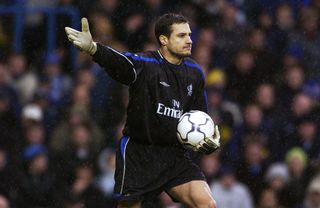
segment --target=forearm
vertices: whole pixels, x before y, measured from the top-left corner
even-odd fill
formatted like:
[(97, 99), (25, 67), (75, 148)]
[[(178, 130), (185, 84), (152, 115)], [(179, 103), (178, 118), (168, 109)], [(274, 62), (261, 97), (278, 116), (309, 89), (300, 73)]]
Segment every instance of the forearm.
[(85, 18), (81, 19), (82, 30), (80, 31), (74, 29), (69, 27), (64, 27), (69, 41), (73, 43), (78, 49), (89, 54), (93, 56), (93, 60), (103, 67), (112, 78), (124, 84), (128, 85), (134, 82), (137, 78), (137, 74), (134, 68), (134, 64), (125, 56), (117, 51), (111, 48), (106, 46), (102, 46), (102, 45), (93, 41), (89, 28), (88, 20)]
[(94, 61), (104, 68), (107, 73), (115, 80), (127, 85), (135, 81), (137, 75), (136, 74), (133, 63), (125, 56), (111, 47), (105, 46), (98, 43), (97, 44), (97, 51), (92, 56)]

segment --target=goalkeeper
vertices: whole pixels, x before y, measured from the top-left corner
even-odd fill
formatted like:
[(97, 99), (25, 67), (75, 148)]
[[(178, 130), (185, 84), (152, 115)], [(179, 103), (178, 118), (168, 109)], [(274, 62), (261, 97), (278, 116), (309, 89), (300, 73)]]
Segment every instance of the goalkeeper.
[[(127, 111), (127, 120), (117, 154), (116, 162), (115, 185), (114, 195), (118, 203), (118, 207), (128, 207), (132, 208), (141, 207), (142, 202), (147, 199), (152, 198), (165, 191), (176, 201), (181, 202), (190, 207), (199, 208), (212, 208), (216, 206), (203, 174), (197, 165), (192, 162), (185, 149), (178, 141), (176, 135), (176, 128), (179, 117), (185, 112), (192, 110), (207, 111), (207, 105), (204, 78), (201, 68), (190, 58), (192, 45), (191, 32), (188, 22), (182, 15), (174, 14), (165, 14), (158, 19), (155, 25), (155, 35), (160, 46), (158, 50), (134, 54), (129, 52), (121, 53), (110, 47), (94, 42), (90, 33), (87, 19), (82, 17), (82, 32), (68, 27), (65, 28), (68, 38), (78, 49), (91, 55), (94, 61), (98, 63), (114, 80), (129, 86), (129, 103)], [(207, 138), (196, 147), (197, 152), (208, 154), (213, 152), (220, 147), (220, 136), (217, 126), (213, 137)]]

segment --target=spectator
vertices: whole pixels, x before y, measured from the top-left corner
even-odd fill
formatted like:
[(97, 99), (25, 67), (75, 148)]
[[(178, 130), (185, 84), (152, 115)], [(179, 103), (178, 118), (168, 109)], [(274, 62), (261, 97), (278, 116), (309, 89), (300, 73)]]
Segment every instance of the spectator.
[(91, 132), (91, 136), (95, 147), (99, 147), (99, 146), (102, 142), (103, 137), (102, 133), (100, 129), (90, 117), (90, 114), (85, 110), (87, 109), (80, 107), (82, 106), (74, 106), (76, 107), (72, 107), (68, 113), (67, 118), (65, 121), (61, 121), (61, 123), (56, 127), (51, 139), (50, 140), (50, 146), (52, 150), (54, 153), (61, 152), (66, 148), (69, 141), (68, 138), (71, 138), (71, 130), (75, 128), (80, 125), (85, 125), (90, 127)]
[(304, 53), (303, 55), (303, 50), (300, 45), (295, 44), (291, 44), (290, 46), (289, 44), (284, 53), (284, 56), (282, 60), (282, 64), (284, 68), (292, 67), (298, 65), (302, 65), (303, 63), (303, 59)]
[(75, 175), (74, 179), (71, 184), (68, 195), (72, 197), (78, 198), (81, 202), (82, 201), (84, 206), (87, 207), (103, 208), (106, 207), (105, 200), (102, 193), (94, 185), (94, 169), (89, 165), (83, 164), (79, 164), (74, 170), (74, 175)]
[(57, 151), (53, 151), (53, 160), (54, 166), (57, 172), (57, 176), (59, 183), (63, 184), (71, 180), (72, 174), (71, 176), (72, 171), (77, 165), (81, 163), (86, 162), (90, 164), (95, 164), (96, 159), (97, 161), (98, 154), (102, 147), (101, 141), (93, 140), (97, 138), (93, 138), (92, 130), (88, 124), (82, 123), (69, 129), (70, 133), (69, 137), (67, 137), (64, 145), (61, 149)]
[[(118, 88), (119, 84), (116, 84), (115, 81), (111, 81), (111, 78), (100, 70), (93, 66), (87, 65), (89, 66), (84, 66), (78, 69), (76, 78), (75, 82), (80, 86), (78, 87), (83, 89), (82, 90), (87, 92), (90, 100), (88, 104), (85, 104), (90, 112), (92, 118), (101, 128), (105, 128), (106, 124), (109, 124), (111, 115), (106, 109), (109, 108), (111, 102), (117, 102), (117, 105), (119, 105), (119, 101), (112, 97), (113, 96), (113, 91), (115, 91), (114, 93), (119, 93), (121, 96), (121, 91), (117, 92), (119, 91), (115, 88)], [(78, 102), (75, 97), (73, 104), (77, 106), (76, 102)], [(102, 110), (106, 111), (106, 113), (102, 114), (101, 113)]]
[[(1, 197), (7, 196), (10, 200), (15, 200), (16, 195), (16, 191), (17, 191), (15, 186), (17, 181), (17, 176), (15, 168), (15, 164), (10, 157), (12, 157), (10, 154), (9, 156), (7, 151), (3, 149), (0, 149), (0, 202), (2, 199), (2, 204), (4, 200)], [(1, 208), (1, 201), (0, 203), (0, 208)]]
[(10, 208), (9, 200), (4, 196), (2, 195), (0, 195), (0, 208)]
[(98, 161), (99, 165), (100, 171), (101, 172), (97, 178), (96, 183), (100, 190), (104, 193), (105, 197), (111, 200), (112, 198), (113, 191), (114, 187), (114, 183), (115, 163), (115, 153), (113, 150), (109, 149), (105, 149), (100, 153)]
[(263, 190), (260, 196), (257, 208), (281, 208), (277, 194), (275, 190), (268, 188), (267, 188)]
[(307, 189), (307, 191), (305, 199), (303, 206), (303, 208), (316, 208), (320, 206), (320, 177), (318, 176), (317, 176), (313, 178), (309, 185)]
[[(20, 129), (20, 124), (15, 113), (13, 108), (10, 104), (10, 98), (8, 94), (8, 92), (4, 91), (0, 88), (0, 147), (7, 151), (8, 151), (8, 153), (14, 157), (16, 155), (17, 151), (16, 147), (19, 143), (19, 138), (21, 134)], [(0, 78), (1, 76), (1, 65), (0, 67)]]
[(104, 44), (112, 44), (112, 42), (117, 41), (115, 36), (114, 33), (114, 29), (111, 21), (110, 18), (102, 13), (96, 13), (98, 12), (91, 14), (93, 22), (93, 26), (94, 26), (92, 31), (94, 36), (96, 40)]
[(50, 104), (54, 107), (59, 107), (63, 105), (63, 99), (66, 94), (70, 91), (71, 85), (71, 81), (69, 77), (63, 74), (63, 71), (61, 67), (61, 58), (58, 53), (54, 52), (48, 54), (47, 55), (44, 62), (44, 72), (43, 79), (45, 79), (48, 85), (48, 97)]
[(48, 93), (46, 89), (41, 88), (36, 90), (34, 94), (31, 102), (25, 106), (25, 108), (28, 106), (35, 106), (39, 107), (42, 113), (41, 119), (40, 119), (42, 124), (45, 129), (46, 136), (47, 135), (51, 135), (51, 134), (53, 130), (56, 126), (59, 117), (59, 113), (58, 109), (49, 104)]
[[(243, 120), (240, 110), (240, 108), (237, 103), (231, 101), (226, 94), (225, 90), (227, 77), (224, 71), (220, 69), (215, 68), (210, 70), (210, 71), (207, 75), (206, 81), (207, 87), (209, 113), (213, 118), (213, 120), (219, 123), (226, 123), (229, 127), (236, 126), (241, 124)], [(219, 118), (215, 118), (216, 115)]]
[(320, 140), (318, 139), (319, 131), (318, 133), (318, 128), (316, 123), (313, 118), (307, 117), (303, 117), (298, 123), (296, 137), (297, 138), (292, 138), (294, 143), (294, 146), (298, 146), (300, 147), (304, 150), (308, 157), (311, 161), (320, 159), (319, 158), (320, 152)]
[(230, 160), (234, 161), (238, 159), (242, 153), (243, 149), (245, 147), (245, 138), (257, 135), (263, 144), (267, 147), (269, 141), (270, 133), (270, 129), (267, 129), (265, 124), (263, 120), (263, 114), (259, 106), (255, 104), (248, 104), (243, 111), (244, 121), (241, 125), (234, 127), (232, 131), (232, 136), (230, 140), (227, 144), (226, 151), (227, 156)]
[[(292, 8), (289, 4), (281, 4), (276, 10), (276, 18), (275, 22), (277, 26), (280, 30), (282, 30), (288, 34), (289, 33), (294, 29), (295, 25), (294, 12)], [(285, 46), (286, 44), (286, 43), (284, 44), (276, 44), (280, 46)], [(280, 52), (284, 52), (281, 50), (277, 51)]]
[(273, 154), (277, 153), (277, 159), (280, 160), (284, 159), (284, 155), (288, 150), (294, 143), (294, 139), (296, 136), (297, 131), (297, 127), (300, 121), (306, 117), (312, 116), (315, 120), (318, 116), (317, 114), (313, 113), (314, 108), (316, 104), (310, 96), (304, 93), (299, 93), (294, 96), (293, 101), (290, 107), (291, 108), (289, 111), (284, 109), (279, 112), (279, 120), (276, 125), (276, 131), (278, 135), (273, 141), (272, 150)]
[(305, 75), (304, 71), (302, 67), (298, 65), (294, 65), (285, 69), (282, 82), (278, 91), (277, 97), (279, 98), (279, 102), (281, 109), (287, 112), (293, 100), (293, 98), (298, 92), (302, 90), (303, 85), (305, 81)]
[(147, 19), (146, 21), (146, 16), (142, 11), (141, 13), (140, 9), (138, 5), (134, 6), (132, 6), (131, 9), (124, 18), (123, 23), (124, 27), (122, 33), (121, 31), (120, 40), (123, 42), (128, 46), (128, 50), (131, 51), (140, 51), (142, 48), (143, 43), (143, 39), (146, 35), (147, 29), (146, 25)]
[(226, 88), (226, 92), (229, 98), (233, 101), (239, 103), (242, 107), (248, 103), (254, 99), (254, 90), (259, 82), (256, 79), (256, 72), (254, 54), (249, 50), (245, 49), (241, 49), (235, 54), (231, 65), (226, 70), (227, 79)]
[(47, 143), (45, 131), (43, 125), (39, 122), (33, 122), (26, 126), (25, 125), (23, 137), (24, 141), (22, 143), (23, 146), (34, 145), (46, 145)]
[[(208, 106), (208, 110), (214, 121), (219, 124), (223, 128), (229, 128), (229, 132), (232, 127), (237, 126), (241, 124), (243, 120), (240, 110), (240, 108), (237, 103), (230, 101), (226, 95), (225, 89), (226, 81), (226, 76), (225, 72), (220, 69), (212, 69), (207, 75), (207, 86)], [(225, 134), (224, 139), (228, 140), (229, 136), (228, 138)]]
[(319, 69), (320, 63), (318, 59), (320, 53), (318, 49), (320, 47), (319, 36), (319, 28), (318, 24), (319, 20), (319, 15), (315, 9), (311, 7), (307, 7), (302, 9), (299, 15), (300, 24), (298, 30), (289, 37), (289, 47), (293, 45), (301, 48), (304, 54), (303, 59), (303, 63), (311, 76), (319, 76)]
[(219, 171), (221, 167), (220, 155), (217, 151), (217, 153), (209, 155), (205, 155), (201, 157), (200, 162), (200, 166), (204, 173), (207, 179), (208, 183), (209, 184), (218, 177)]
[(266, 44), (266, 33), (262, 30), (257, 28), (253, 28), (248, 32), (247, 41), (246, 45), (253, 53), (255, 60), (255, 72), (254, 70), (256, 81), (259, 83), (274, 83), (275, 81), (276, 76), (279, 70), (280, 57), (279, 57), (275, 54), (274, 54), (265, 46)]
[(215, 28), (216, 40), (216, 46), (220, 54), (221, 59), (220, 63), (224, 63), (220, 66), (224, 68), (230, 64), (229, 59), (235, 51), (239, 50), (239, 49), (244, 47), (245, 43), (245, 32), (246, 28), (240, 23), (238, 18), (239, 9), (236, 5), (225, 1), (225, 3), (221, 10), (221, 19), (218, 23)]
[(41, 124), (43, 120), (43, 113), (41, 107), (36, 104), (28, 104), (24, 106), (22, 110), (21, 121), (22, 126), (23, 128), (27, 128), (27, 127), (31, 126), (36, 123)]
[(265, 123), (265, 128), (268, 129), (274, 129), (278, 114), (277, 100), (276, 96), (275, 87), (273, 84), (268, 83), (265, 83), (258, 85), (256, 89), (255, 101), (259, 107), (260, 107), (263, 113), (263, 123)]
[(18, 188), (18, 192), (17, 203), (18, 207), (34, 208), (35, 207), (50, 207), (56, 205), (54, 204), (58, 202), (56, 184), (54, 178), (54, 176), (50, 173), (49, 168), (48, 153), (46, 148), (42, 145), (28, 145), (23, 151), (23, 156), (26, 162), (26, 169), (21, 176), (19, 176)]
[[(4, 17), (2, 20), (1, 18), (0, 25), (0, 47), (1, 51), (0, 56), (4, 56), (4, 55), (8, 50), (9, 52), (10, 45), (9, 36), (7, 35), (9, 35), (8, 31), (5, 30), (8, 29), (4, 26), (4, 22), (6, 21)], [(6, 2), (1, 1), (2, 5)]]
[(6, 63), (0, 61), (0, 92), (2, 95), (3, 98), (5, 96), (7, 100), (10, 107), (11, 109), (12, 107), (13, 112), (17, 118), (20, 116), (21, 110), (20, 99), (17, 92), (16, 91), (10, 84), (9, 79), (10, 79), (8, 69)]
[(21, 102), (23, 105), (30, 101), (34, 93), (34, 92), (38, 86), (38, 80), (36, 74), (32, 71), (28, 69), (26, 57), (22, 54), (11, 54), (9, 58), (8, 65), (8, 67), (10, 75), (10, 83), (11, 85), (17, 92)]
[(282, 196), (281, 203), (286, 207), (294, 207), (299, 206), (302, 204), (307, 184), (308, 178), (310, 178), (310, 174), (308, 177), (307, 168), (307, 156), (305, 152), (300, 148), (292, 148), (287, 152), (286, 157), (286, 162), (288, 166), (290, 175), (290, 179), (285, 187), (283, 193), (285, 194)]
[(212, 193), (215, 198), (217, 205), (217, 207), (226, 208), (252, 208), (254, 207), (250, 192), (247, 187), (243, 184), (237, 181), (235, 174), (231, 167), (222, 167), (218, 181), (212, 183), (211, 186)]
[(264, 151), (265, 153), (263, 142), (261, 137), (257, 136), (251, 136), (246, 137), (243, 147), (243, 151), (242, 160), (238, 163), (237, 168), (237, 177), (239, 181), (247, 185), (253, 198), (255, 204), (256, 204), (263, 188), (263, 177), (266, 167), (265, 159)]
[(270, 165), (266, 172), (265, 178), (266, 180), (267, 185), (270, 189), (274, 190), (277, 194), (281, 194), (281, 193), (289, 180), (289, 174), (288, 167), (285, 165), (287, 164), (279, 163), (274, 163)]
[(295, 27), (295, 21), (293, 12), (294, 12), (291, 6), (287, 4), (282, 4), (275, 10), (275, 14), (274, 23), (270, 29), (266, 31), (266, 36), (268, 44), (266, 47), (270, 49), (273, 53), (274, 54), (284, 54), (288, 44), (288, 41), (289, 33), (290, 35), (293, 31)]
[(211, 58), (212, 56), (211, 51), (212, 49), (206, 45), (200, 45), (200, 44), (196, 46), (194, 50), (193, 55), (194, 58), (201, 67), (202, 70), (205, 75), (209, 72), (209, 68), (211, 67)]

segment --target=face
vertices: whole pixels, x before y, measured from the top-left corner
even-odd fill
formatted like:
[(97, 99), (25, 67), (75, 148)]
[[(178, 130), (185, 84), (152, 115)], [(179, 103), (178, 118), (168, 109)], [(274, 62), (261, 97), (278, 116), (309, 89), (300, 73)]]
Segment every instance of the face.
[(34, 158), (31, 162), (29, 167), (31, 172), (38, 173), (42, 173), (46, 171), (48, 167), (48, 157), (46, 155), (42, 154), (43, 155), (39, 155)]
[(298, 94), (294, 97), (292, 105), (292, 110), (295, 115), (295, 116), (300, 117), (307, 114), (312, 110), (313, 104), (312, 100), (309, 96), (299, 93), (301, 94)]
[(29, 127), (31, 128), (27, 130), (27, 133), (26, 137), (28, 142), (34, 144), (41, 144), (43, 142), (44, 138), (44, 129), (40, 126), (32, 126), (34, 127)]
[(254, 55), (249, 52), (245, 51), (241, 51), (236, 55), (235, 60), (235, 64), (238, 71), (239, 72), (242, 74), (247, 74), (251, 72), (253, 68), (255, 63), (254, 60)]
[(191, 55), (192, 41), (190, 36), (191, 34), (191, 30), (188, 23), (182, 23), (180, 24), (173, 24), (171, 27), (171, 31), (172, 29), (171, 35), (168, 37), (163, 36), (165, 45), (170, 53), (175, 56), (180, 57), (190, 56)]
[(299, 157), (296, 156), (292, 158), (290, 162), (289, 160), (289, 169), (293, 175), (297, 175), (299, 176), (304, 171), (304, 167), (303, 162)]
[(320, 205), (320, 192), (316, 191), (312, 191), (314, 192), (309, 193), (309, 197), (310, 205), (311, 203), (313, 207), (319, 207)]
[(252, 165), (261, 163), (263, 159), (262, 152), (262, 146), (260, 144), (256, 143), (249, 143), (245, 148), (245, 156), (247, 163), (251, 164)]
[(4, 198), (6, 197), (0, 195), (0, 208), (9, 208), (9, 203), (7, 199), (8, 198)]
[(291, 7), (286, 5), (285, 6), (279, 7), (276, 13), (276, 20), (280, 28), (285, 30), (289, 29), (293, 27), (295, 23)]
[(251, 105), (247, 106), (244, 112), (244, 118), (246, 125), (250, 127), (250, 128), (257, 129), (261, 124), (263, 116), (261, 109), (256, 105)]
[(285, 78), (288, 86), (293, 89), (298, 89), (303, 85), (304, 79), (303, 69), (299, 68), (301, 67), (294, 66), (286, 71)]
[(276, 193), (271, 189), (265, 189), (261, 194), (259, 202), (260, 206), (260, 207), (265, 208), (271, 208), (278, 207), (278, 199)]
[(221, 183), (223, 186), (224, 187), (228, 189), (229, 188), (233, 186), (235, 182), (235, 178), (233, 174), (227, 174), (229, 175), (222, 176), (221, 179)]
[(268, 84), (263, 84), (259, 86), (257, 90), (257, 95), (256, 99), (258, 104), (264, 109), (269, 109), (273, 107), (275, 102), (275, 100), (274, 89), (272, 85)]
[(302, 123), (298, 126), (298, 134), (300, 137), (302, 141), (308, 141), (316, 139), (317, 131), (317, 127), (315, 122), (311, 121), (306, 121)]

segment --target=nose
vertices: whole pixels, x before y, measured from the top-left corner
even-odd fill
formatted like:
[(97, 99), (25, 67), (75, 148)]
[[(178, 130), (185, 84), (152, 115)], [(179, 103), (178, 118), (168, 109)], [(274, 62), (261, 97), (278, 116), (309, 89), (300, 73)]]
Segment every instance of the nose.
[(187, 41), (188, 44), (192, 44), (192, 40), (190, 36), (188, 36)]

